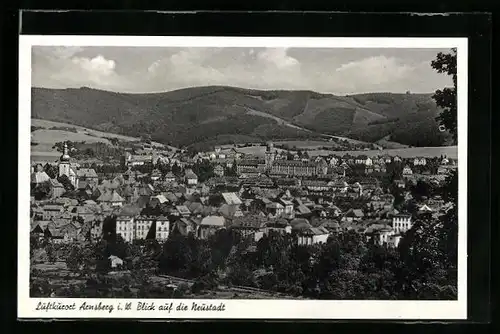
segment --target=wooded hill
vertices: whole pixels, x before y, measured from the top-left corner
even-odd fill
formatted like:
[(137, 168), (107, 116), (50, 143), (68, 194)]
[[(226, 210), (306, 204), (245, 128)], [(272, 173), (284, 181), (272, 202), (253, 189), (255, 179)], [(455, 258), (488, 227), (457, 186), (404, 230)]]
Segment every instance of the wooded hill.
[[(446, 144), (448, 134), (439, 131), (435, 118), (440, 112), (430, 94), (408, 94), (376, 93), (342, 96), (305, 91), (265, 91), (219, 86), (207, 86), (182, 89), (163, 93), (137, 94), (126, 94), (86, 88), (72, 89), (54, 89), (32, 88), (32, 117), (82, 126), (98, 130), (136, 137), (150, 135), (153, 140), (176, 146), (184, 146), (208, 142), (216, 144), (283, 139), (312, 139), (324, 134), (338, 135), (369, 142), (375, 142), (383, 138), (391, 141), (413, 146), (440, 146)], [(294, 124), (300, 128), (290, 127)]]

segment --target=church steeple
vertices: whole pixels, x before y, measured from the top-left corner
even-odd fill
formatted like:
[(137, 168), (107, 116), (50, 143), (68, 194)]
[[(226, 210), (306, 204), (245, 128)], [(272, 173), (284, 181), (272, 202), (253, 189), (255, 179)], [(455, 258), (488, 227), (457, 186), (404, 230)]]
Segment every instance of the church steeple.
[(265, 163), (267, 171), (270, 171), (274, 162), (275, 158), (275, 155), (274, 146), (272, 142), (268, 142), (265, 154)]
[(69, 162), (70, 158), (68, 151), (67, 143), (65, 141), (63, 149), (63, 154), (60, 158), (60, 161), (63, 162)]

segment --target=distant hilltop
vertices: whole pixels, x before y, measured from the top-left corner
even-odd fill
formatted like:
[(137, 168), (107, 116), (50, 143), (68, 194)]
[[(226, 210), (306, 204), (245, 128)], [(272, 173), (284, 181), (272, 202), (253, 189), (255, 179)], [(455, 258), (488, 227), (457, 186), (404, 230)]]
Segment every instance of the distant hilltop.
[(148, 136), (153, 140), (178, 147), (201, 144), (219, 144), (251, 142), (269, 140), (300, 140), (324, 138), (328, 135), (341, 136), (369, 143), (392, 142), (416, 147), (433, 146), (444, 146), (449, 144), (449, 134), (440, 131), (435, 118), (440, 112), (430, 94), (413, 94), (375, 93), (339, 96), (308, 91), (265, 91), (219, 86), (187, 88), (163, 93), (135, 94), (119, 93), (88, 88), (72, 89), (58, 89), (32, 88), (32, 118), (68, 123), (101, 131), (136, 137)]

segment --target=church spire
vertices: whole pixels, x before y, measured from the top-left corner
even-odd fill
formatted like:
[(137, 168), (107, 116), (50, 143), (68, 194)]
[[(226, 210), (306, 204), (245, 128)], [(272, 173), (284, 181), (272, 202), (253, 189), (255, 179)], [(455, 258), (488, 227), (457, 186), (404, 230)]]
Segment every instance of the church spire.
[(60, 159), (60, 161), (69, 161), (70, 159), (70, 157), (68, 151), (68, 147), (66, 142), (64, 142), (63, 153), (63, 154)]

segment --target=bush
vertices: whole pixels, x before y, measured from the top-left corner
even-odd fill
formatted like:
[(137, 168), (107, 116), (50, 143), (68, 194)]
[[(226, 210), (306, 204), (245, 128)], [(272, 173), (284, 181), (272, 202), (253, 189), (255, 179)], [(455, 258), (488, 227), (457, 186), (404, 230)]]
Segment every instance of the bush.
[(204, 283), (205, 282), (199, 281), (197, 280), (191, 287), (191, 292), (194, 294), (198, 294), (207, 288), (206, 287)]
[(177, 290), (178, 291), (179, 291), (183, 293), (187, 293), (189, 290), (189, 285), (186, 283), (182, 283), (178, 285)]

